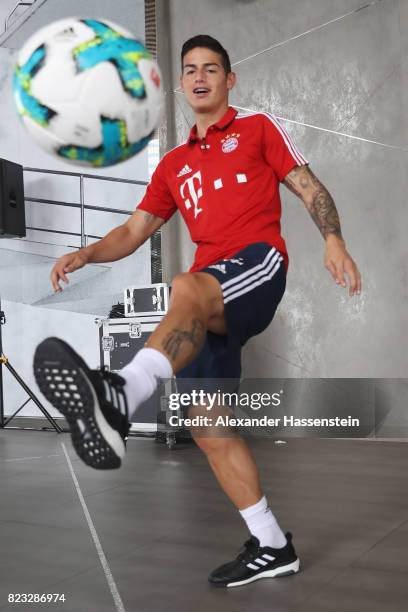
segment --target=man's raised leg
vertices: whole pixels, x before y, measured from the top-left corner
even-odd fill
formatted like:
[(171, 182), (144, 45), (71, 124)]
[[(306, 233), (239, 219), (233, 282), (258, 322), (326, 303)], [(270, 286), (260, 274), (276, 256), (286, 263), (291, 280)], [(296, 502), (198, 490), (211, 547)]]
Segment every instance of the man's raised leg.
[(152, 395), (160, 378), (168, 378), (195, 358), (202, 346), (207, 329), (223, 331), (223, 302), (221, 288), (217, 280), (205, 273), (189, 274), (178, 275), (174, 281), (169, 312), (152, 335), (147, 344), (122, 371), (123, 376), (104, 370), (92, 370), (68, 343), (58, 338), (47, 338), (37, 347), (34, 357), (34, 372), (37, 383), (45, 397), (62, 413), (68, 422), (73, 444), (78, 454), (86, 464), (97, 469), (110, 469), (120, 467), (124, 455), (131, 416), (140, 404)]

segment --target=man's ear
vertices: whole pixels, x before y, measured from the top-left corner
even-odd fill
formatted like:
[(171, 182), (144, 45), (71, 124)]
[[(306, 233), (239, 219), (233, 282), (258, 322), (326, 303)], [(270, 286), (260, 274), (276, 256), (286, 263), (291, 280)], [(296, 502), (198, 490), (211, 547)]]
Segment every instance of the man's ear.
[(234, 72), (230, 72), (227, 76), (227, 86), (228, 90), (231, 90), (235, 85), (237, 78), (235, 73)]
[(180, 75), (179, 79), (180, 87), (181, 91), (185, 92), (184, 91), (182, 80), (182, 75)]

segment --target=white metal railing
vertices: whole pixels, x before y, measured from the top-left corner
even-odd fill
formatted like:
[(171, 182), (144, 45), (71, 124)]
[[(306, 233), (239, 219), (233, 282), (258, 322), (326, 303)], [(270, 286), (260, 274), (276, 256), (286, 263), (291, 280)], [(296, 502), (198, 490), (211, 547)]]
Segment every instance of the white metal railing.
[(133, 211), (90, 205), (85, 205), (85, 179), (95, 180), (99, 180), (144, 186), (148, 185), (148, 181), (143, 181), (105, 176), (90, 174), (61, 171), (28, 167), (24, 167), (24, 172), (38, 173), (76, 177), (79, 179), (79, 203), (75, 203), (56, 200), (50, 200), (41, 198), (37, 198), (26, 196), (25, 202), (41, 203), (80, 209), (80, 233), (70, 232), (46, 228), (30, 227), (28, 225), (26, 229), (73, 236), (80, 236), (81, 242), (81, 247), (86, 247), (88, 238), (102, 238), (99, 236), (95, 236), (90, 234), (86, 234), (85, 227), (85, 210), (90, 210), (102, 212), (111, 212), (130, 216)]
[(14, 14), (20, 6), (21, 7), (29, 7), (33, 5), (35, 1), (35, 0), (30, 1), (32, 2), (27, 2), (19, 1), (12, 10), (7, 16), (4, 23), (4, 31), (7, 31), (9, 24), (10, 21)]

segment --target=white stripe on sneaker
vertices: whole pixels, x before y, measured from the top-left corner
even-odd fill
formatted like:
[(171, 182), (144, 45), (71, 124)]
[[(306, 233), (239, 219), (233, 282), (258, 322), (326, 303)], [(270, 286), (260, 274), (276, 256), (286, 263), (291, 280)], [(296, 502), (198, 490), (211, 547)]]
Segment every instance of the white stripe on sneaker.
[(120, 411), (122, 415), (126, 416), (126, 407), (125, 400), (122, 393), (121, 392), (118, 396), (119, 406)]
[(265, 553), (266, 554), (261, 555), (264, 556), (262, 557), (270, 561), (276, 560), (274, 559), (276, 558), (270, 555)]
[(265, 561), (259, 558), (257, 558), (256, 560), (255, 558), (255, 563), (257, 563), (261, 565), (262, 566), (268, 565), (267, 561)]
[(255, 565), (251, 563), (249, 563), (245, 565), (247, 566), (247, 567), (254, 570), (258, 570), (260, 569), (259, 566)]
[(235, 582), (231, 582), (226, 585), (228, 587), (234, 587), (242, 585), (248, 584), (259, 579), (274, 577), (284, 574), (293, 573), (297, 573), (300, 568), (300, 562), (298, 558), (295, 561), (287, 565), (278, 567), (271, 570), (260, 571), (249, 578)]
[(86, 381), (93, 399), (93, 411), (95, 420), (98, 426), (99, 430), (105, 441), (119, 458), (123, 459), (125, 455), (125, 446), (124, 441), (119, 432), (110, 426), (110, 425), (106, 420), (100, 407), (98, 398), (93, 385), (83, 369), (79, 367), (79, 370)]
[(103, 379), (103, 383), (105, 390), (105, 395), (107, 399), (109, 402), (113, 400), (112, 399), (109, 385), (108, 385), (107, 381)]

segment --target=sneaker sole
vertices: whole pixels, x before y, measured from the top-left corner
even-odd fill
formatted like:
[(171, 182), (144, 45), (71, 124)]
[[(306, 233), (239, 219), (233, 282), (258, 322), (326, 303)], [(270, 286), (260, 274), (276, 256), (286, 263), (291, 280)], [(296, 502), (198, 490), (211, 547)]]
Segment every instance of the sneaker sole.
[(210, 582), (213, 586), (220, 587), (230, 587), (242, 586), (263, 578), (270, 578), (287, 576), (295, 574), (299, 572), (300, 568), (300, 560), (296, 559), (295, 561), (289, 564), (271, 570), (267, 570), (263, 572), (257, 574), (248, 579), (240, 581), (227, 583), (220, 583)]
[(48, 338), (37, 347), (34, 358), (34, 373), (36, 381), (41, 391), (46, 398), (67, 420), (70, 430), (73, 445), (78, 455), (87, 465), (96, 469), (114, 469), (119, 468), (125, 453), (125, 444), (120, 434), (108, 424), (100, 408), (99, 402), (89, 376), (90, 370), (82, 359), (68, 344), (57, 338)]

